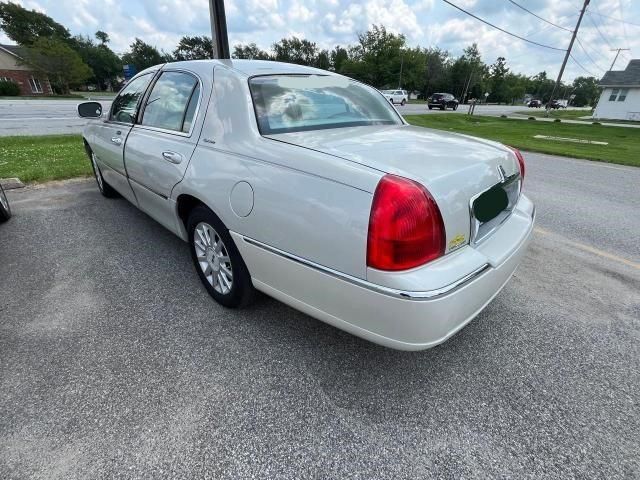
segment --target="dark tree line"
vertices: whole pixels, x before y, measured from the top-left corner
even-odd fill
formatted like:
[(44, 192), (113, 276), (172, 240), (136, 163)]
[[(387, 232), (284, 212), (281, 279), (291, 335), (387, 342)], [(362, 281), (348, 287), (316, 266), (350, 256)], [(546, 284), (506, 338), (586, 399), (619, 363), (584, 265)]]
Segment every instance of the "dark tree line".
[[(465, 48), (462, 55), (455, 57), (448, 52), (437, 47), (427, 48), (408, 46), (404, 35), (388, 32), (384, 26), (373, 25), (367, 32), (359, 33), (355, 45), (337, 46), (330, 50), (319, 48), (315, 42), (294, 37), (282, 39), (272, 45), (270, 51), (263, 50), (254, 43), (233, 46), (232, 58), (271, 60), (307, 65), (344, 74), (379, 88), (401, 88), (415, 92), (425, 97), (435, 92), (449, 92), (464, 101), (471, 98), (484, 99), (487, 92), (489, 102), (510, 103), (519, 102), (528, 94), (545, 101), (549, 99), (554, 83), (544, 71), (531, 77), (512, 72), (505, 57), (499, 57), (490, 64), (484, 62), (475, 43)], [(183, 36), (172, 53), (162, 51), (138, 38), (120, 58), (110, 49), (108, 33), (97, 31), (94, 37), (72, 36), (69, 30), (46, 15), (8, 2), (0, 2), (0, 27), (13, 40), (24, 48), (24, 58), (49, 76), (57, 92), (66, 93), (70, 87), (90, 83), (101, 89), (117, 88), (122, 79), (122, 69), (125, 64), (133, 65), (137, 71), (164, 62), (210, 58), (213, 46), (208, 36)], [(557, 95), (564, 98), (575, 95), (572, 105), (594, 105), (600, 93), (595, 77), (577, 77), (572, 84), (563, 84)]]

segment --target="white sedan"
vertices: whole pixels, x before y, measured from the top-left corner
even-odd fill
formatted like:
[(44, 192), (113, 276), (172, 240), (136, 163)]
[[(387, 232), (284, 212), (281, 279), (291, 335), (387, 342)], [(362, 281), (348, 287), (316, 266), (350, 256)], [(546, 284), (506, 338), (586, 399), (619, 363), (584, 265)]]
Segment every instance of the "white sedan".
[(100, 103), (86, 102), (77, 107), (81, 116), (93, 118), (82, 135), (101, 192), (108, 197), (120, 194), (188, 243), (197, 273), (211, 296), (222, 305), (236, 308), (249, 302), (255, 288), (316, 318), (364, 338), (389, 347), (408, 350), (426, 349), (444, 341), (475, 317), (505, 285), (523, 257), (534, 224), (534, 206), (522, 192), (525, 164), (518, 151), (487, 140), (409, 126), (378, 90), (340, 75), (307, 67), (273, 62), (237, 60), (175, 62), (146, 69), (127, 83), (104, 116)]

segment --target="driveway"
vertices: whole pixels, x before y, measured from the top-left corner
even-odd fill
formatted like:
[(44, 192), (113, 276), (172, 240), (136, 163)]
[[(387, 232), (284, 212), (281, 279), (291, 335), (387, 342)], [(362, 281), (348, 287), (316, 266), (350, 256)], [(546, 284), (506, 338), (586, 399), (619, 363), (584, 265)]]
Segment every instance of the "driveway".
[(0, 228), (0, 478), (278, 478), (393, 479), (442, 478), (638, 478), (640, 474), (640, 218), (640, 170), (529, 153), (525, 188), (538, 204), (538, 225), (530, 251), (512, 280), (480, 316), (442, 346), (413, 354), (385, 349), (328, 326), (265, 296), (241, 312), (224, 309), (208, 298), (193, 270), (186, 245), (125, 201), (102, 199), (91, 179), (8, 192), (16, 216)]

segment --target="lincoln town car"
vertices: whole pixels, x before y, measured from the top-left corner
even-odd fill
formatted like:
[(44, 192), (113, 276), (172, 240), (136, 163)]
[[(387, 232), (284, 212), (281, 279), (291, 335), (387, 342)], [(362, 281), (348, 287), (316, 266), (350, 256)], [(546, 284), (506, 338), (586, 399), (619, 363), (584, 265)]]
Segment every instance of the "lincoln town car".
[(106, 197), (121, 196), (188, 243), (195, 270), (206, 290), (220, 305), (233, 308), (248, 304), (257, 290), (322, 321), (378, 344), (398, 349), (421, 350), (440, 344), (465, 326), (501, 291), (519, 265), (531, 236), (536, 210), (524, 193), (525, 163), (520, 151), (485, 139), (410, 126), (378, 90), (347, 77), (310, 67), (265, 61), (239, 60), (206, 60), (169, 63), (146, 69), (130, 79), (105, 112), (99, 102), (84, 102), (77, 107), (81, 117), (90, 118), (82, 137), (100, 192)]

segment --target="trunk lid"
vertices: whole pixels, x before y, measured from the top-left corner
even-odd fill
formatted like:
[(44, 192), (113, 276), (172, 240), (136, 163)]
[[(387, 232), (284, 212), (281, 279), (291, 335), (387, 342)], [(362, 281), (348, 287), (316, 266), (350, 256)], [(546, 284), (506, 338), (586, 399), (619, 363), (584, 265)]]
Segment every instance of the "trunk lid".
[(442, 213), (447, 239), (447, 252), (469, 243), (477, 229), (470, 211), (470, 202), (480, 194), (508, 178), (519, 174), (518, 162), (511, 150), (498, 143), (464, 135), (406, 125), (397, 126), (358, 127), (308, 131), (273, 135), (269, 138), (318, 151), (364, 165), (382, 172), (410, 178), (423, 184), (433, 195)]

